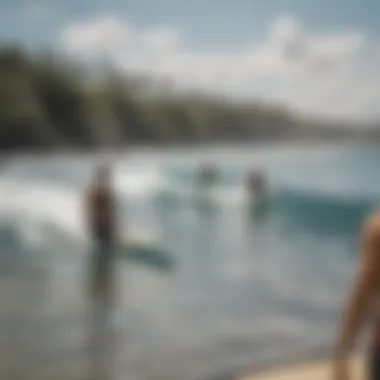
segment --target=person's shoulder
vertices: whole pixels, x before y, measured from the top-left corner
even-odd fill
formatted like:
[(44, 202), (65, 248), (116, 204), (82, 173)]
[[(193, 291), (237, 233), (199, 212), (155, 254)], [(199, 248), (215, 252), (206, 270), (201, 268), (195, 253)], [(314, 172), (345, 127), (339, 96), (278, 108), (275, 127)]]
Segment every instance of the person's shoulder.
[(380, 238), (380, 210), (377, 210), (369, 215), (364, 222), (363, 229), (364, 235), (369, 239)]

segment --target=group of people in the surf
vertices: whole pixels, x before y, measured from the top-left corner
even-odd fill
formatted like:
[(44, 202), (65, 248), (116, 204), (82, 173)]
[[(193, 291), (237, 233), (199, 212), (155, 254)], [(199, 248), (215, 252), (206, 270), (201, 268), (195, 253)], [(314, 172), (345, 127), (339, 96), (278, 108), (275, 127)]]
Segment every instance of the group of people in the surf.
[[(113, 264), (115, 256), (115, 247), (121, 242), (121, 228), (118, 224), (118, 220), (116, 216), (116, 196), (112, 184), (112, 175), (110, 167), (105, 164), (101, 164), (96, 169), (95, 174), (86, 192), (85, 206), (85, 219), (87, 223), (88, 232), (93, 246), (91, 264), (91, 283), (92, 293), (95, 297), (95, 304), (97, 307), (97, 311), (103, 311), (109, 309), (112, 303), (113, 293)], [(266, 180), (262, 172), (258, 170), (253, 170), (247, 173), (245, 181), (245, 187), (250, 199), (261, 200), (266, 197), (268, 189)], [(210, 164), (204, 164), (199, 168), (198, 175), (200, 184), (207, 186), (216, 184), (220, 177), (220, 173), (214, 165)]]
[[(90, 311), (92, 331), (90, 348), (95, 355), (93, 358), (94, 362), (92, 369), (100, 373), (106, 370), (107, 365), (103, 361), (105, 357), (109, 355), (109, 322), (114, 320), (113, 315), (115, 298), (115, 271), (116, 253), (123, 244), (123, 230), (117, 215), (116, 196), (113, 185), (111, 166), (103, 163), (97, 167), (85, 194), (84, 205), (84, 214), (91, 245), (89, 263), (89, 271)], [(266, 180), (261, 171), (253, 170), (247, 173), (244, 184), (250, 198), (261, 199), (266, 196), (268, 190)], [(212, 164), (205, 164), (199, 168), (198, 177), (200, 184), (204, 185), (203, 189), (216, 184), (220, 181), (221, 172)]]
[[(260, 201), (267, 197), (268, 193), (268, 187), (266, 179), (262, 171), (258, 170), (250, 170), (247, 174), (245, 180), (245, 188), (248, 195), (251, 200)], [(220, 174), (217, 168), (213, 164), (207, 163), (199, 167), (198, 176), (199, 182), (201, 185), (210, 186), (215, 184), (218, 182)]]
[[(85, 212), (89, 234), (93, 244), (92, 263), (91, 288), (97, 310), (103, 312), (111, 307), (113, 299), (113, 266), (115, 251), (115, 247), (118, 243), (120, 228), (117, 221), (115, 206), (115, 196), (112, 185), (110, 168), (106, 165), (102, 165), (97, 168), (94, 178), (87, 191), (85, 205)], [(349, 372), (348, 359), (355, 342), (356, 337), (377, 304), (380, 285), (380, 213), (374, 213), (366, 222), (363, 229), (362, 252), (358, 273), (345, 315), (333, 363), (333, 380), (350, 380)], [(377, 322), (373, 331), (369, 360), (369, 378), (373, 380), (380, 379), (380, 322)], [(260, 171), (251, 171), (246, 175), (245, 186), (248, 194), (255, 199), (261, 199), (267, 197), (268, 189), (266, 179)], [(209, 185), (215, 184), (218, 180), (219, 172), (213, 165), (206, 164), (199, 169), (199, 180), (202, 184)]]

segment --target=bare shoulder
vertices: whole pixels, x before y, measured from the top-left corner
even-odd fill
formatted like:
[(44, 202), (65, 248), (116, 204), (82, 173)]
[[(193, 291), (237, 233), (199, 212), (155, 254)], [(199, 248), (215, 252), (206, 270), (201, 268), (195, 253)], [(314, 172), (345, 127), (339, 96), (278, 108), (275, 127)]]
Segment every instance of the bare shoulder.
[(363, 231), (365, 235), (369, 235), (371, 236), (380, 234), (380, 210), (377, 210), (368, 216), (364, 222)]
[(375, 211), (375, 212), (368, 216), (364, 223), (362, 232), (363, 234), (364, 243), (373, 247), (376, 246), (376, 248), (380, 247), (380, 211)]

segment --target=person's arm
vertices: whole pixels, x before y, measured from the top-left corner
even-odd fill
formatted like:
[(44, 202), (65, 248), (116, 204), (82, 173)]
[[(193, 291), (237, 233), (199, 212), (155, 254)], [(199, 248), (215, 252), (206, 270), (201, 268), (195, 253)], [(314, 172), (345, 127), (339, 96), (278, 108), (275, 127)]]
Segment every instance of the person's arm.
[(363, 235), (362, 253), (357, 274), (355, 279), (354, 286), (348, 301), (347, 309), (344, 314), (342, 323), (342, 327), (335, 353), (337, 361), (341, 363), (347, 361), (355, 343), (355, 340), (366, 320), (371, 309), (380, 283), (380, 216), (375, 216), (370, 219), (364, 228)]
[(93, 203), (94, 194), (92, 189), (90, 188), (91, 189), (86, 189), (83, 200), (83, 211), (84, 221), (86, 233), (87, 233), (92, 230), (93, 220)]

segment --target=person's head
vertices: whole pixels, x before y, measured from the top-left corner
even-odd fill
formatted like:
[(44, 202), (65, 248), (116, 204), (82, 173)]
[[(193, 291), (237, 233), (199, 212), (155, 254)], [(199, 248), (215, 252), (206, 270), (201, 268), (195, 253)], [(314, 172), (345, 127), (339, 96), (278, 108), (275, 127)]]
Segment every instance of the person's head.
[(262, 173), (259, 171), (252, 171), (248, 174), (247, 181), (247, 185), (248, 189), (252, 192), (257, 193), (264, 191), (265, 183), (264, 177)]
[(111, 170), (110, 166), (106, 163), (102, 163), (98, 165), (95, 170), (95, 181), (100, 184), (109, 184), (111, 180)]

